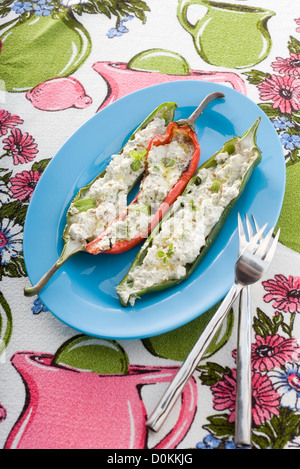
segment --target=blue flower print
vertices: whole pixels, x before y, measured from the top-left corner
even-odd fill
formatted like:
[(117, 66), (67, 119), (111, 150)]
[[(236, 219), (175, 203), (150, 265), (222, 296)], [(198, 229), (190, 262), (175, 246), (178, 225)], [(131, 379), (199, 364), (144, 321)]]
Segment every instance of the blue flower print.
[(276, 130), (287, 130), (287, 129), (292, 127), (293, 125), (292, 121), (288, 120), (286, 117), (282, 116), (272, 120), (272, 122)]
[(36, 300), (35, 298), (33, 305), (31, 309), (34, 315), (35, 314), (40, 314), (41, 312), (45, 312), (49, 310), (46, 307), (38, 297)]
[(33, 0), (29, 1), (21, 2), (23, 1), (17, 1), (13, 4), (12, 9), (17, 14), (21, 15), (26, 12), (32, 11), (35, 15), (40, 16), (49, 16), (54, 7), (55, 6), (51, 5), (51, 0)]
[(0, 223), (0, 256), (1, 264), (4, 265), (8, 264), (12, 258), (17, 256), (21, 253), (22, 249), (22, 227), (5, 217)]
[(280, 138), (281, 142), (285, 149), (289, 150), (293, 150), (300, 147), (300, 136), (295, 134), (289, 134), (288, 132), (284, 132), (280, 134)]
[(196, 446), (197, 449), (229, 449), (227, 450), (234, 449), (250, 449), (250, 447), (246, 446), (244, 446), (240, 448), (237, 447), (233, 441), (229, 440), (225, 441), (220, 439), (215, 438), (213, 435), (210, 434), (205, 437), (204, 436), (203, 442), (198, 442)]
[(32, 5), (31, 2), (24, 2), (18, 1), (13, 4), (12, 9), (15, 13), (20, 14), (20, 15), (26, 12), (26, 11), (30, 11), (32, 9)]
[(221, 440), (217, 439), (211, 435), (209, 433), (203, 440), (203, 442), (201, 442), (197, 443), (196, 448), (199, 449), (215, 449), (219, 447), (221, 442)]
[(120, 37), (125, 33), (129, 32), (129, 30), (125, 27), (124, 22), (126, 22), (132, 19), (133, 19), (133, 17), (132, 15), (128, 15), (122, 20), (120, 22), (119, 26), (115, 28), (110, 28), (107, 34), (107, 37), (112, 38), (116, 37)]
[(37, 0), (39, 1), (34, 1), (33, 9), (34, 9), (36, 15), (41, 16), (49, 16), (51, 13), (51, 11), (54, 7), (51, 5), (49, 5), (49, 1), (47, 0)]
[(300, 365), (295, 363), (291, 363), (286, 366), (285, 371), (275, 371), (272, 373), (272, 377), (275, 378), (274, 386), (278, 391), (282, 393), (281, 402), (281, 407), (286, 407), (300, 411)]

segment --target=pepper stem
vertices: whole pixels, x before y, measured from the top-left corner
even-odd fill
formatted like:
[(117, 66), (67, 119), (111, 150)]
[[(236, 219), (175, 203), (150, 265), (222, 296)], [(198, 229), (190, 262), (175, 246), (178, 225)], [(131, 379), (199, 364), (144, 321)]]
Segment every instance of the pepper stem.
[(24, 288), (24, 295), (30, 297), (28, 296), (33, 296), (39, 293), (46, 285), (51, 278), (56, 272), (70, 257), (79, 252), (84, 250), (82, 244), (73, 246), (69, 246), (67, 242), (64, 248), (60, 257), (44, 276), (32, 287)]
[(59, 268), (62, 264), (58, 264), (57, 261), (49, 270), (34, 286), (26, 288), (24, 288), (24, 292), (25, 296), (33, 296), (39, 293), (44, 287), (48, 282), (50, 279)]
[(196, 121), (211, 101), (218, 98), (224, 98), (225, 96), (223, 93), (219, 92), (214, 92), (212, 93), (207, 95), (196, 109), (191, 115), (189, 118), (185, 119), (178, 120), (177, 123), (180, 125), (187, 125), (194, 129), (194, 126)]

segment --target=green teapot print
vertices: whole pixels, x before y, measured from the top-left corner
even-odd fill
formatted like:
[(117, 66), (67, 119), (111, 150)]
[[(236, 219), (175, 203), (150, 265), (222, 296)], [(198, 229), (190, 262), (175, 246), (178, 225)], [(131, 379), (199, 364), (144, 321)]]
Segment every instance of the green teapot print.
[(111, 18), (115, 18), (117, 26), (121, 19), (136, 17), (142, 21), (146, 22), (146, 12), (150, 10), (145, 2), (136, 2), (132, 5), (127, 2), (107, 2), (104, 7), (99, 0), (24, 0), (20, 1), (6, 0), (0, 4), (0, 18), (12, 12), (18, 15), (15, 19), (0, 26), (0, 67), (1, 89), (3, 82), (6, 92), (25, 92), (50, 79), (71, 76), (86, 60), (92, 51), (92, 42), (89, 33), (77, 19), (75, 15), (90, 14), (103, 14)]
[(24, 22), (18, 19), (0, 26), (0, 39), (2, 46), (0, 56), (0, 75), (5, 84), (6, 91), (13, 92), (22, 92), (30, 90), (42, 82), (55, 77), (72, 75), (84, 63), (91, 51), (91, 40), (87, 31), (69, 10), (59, 17), (47, 16), (39, 16), (31, 15)]
[[(223, 3), (206, 0), (179, 0), (177, 16), (182, 26), (192, 35), (194, 44), (196, 50), (203, 60), (212, 65), (228, 68), (234, 68), (239, 69), (251, 67), (265, 59), (269, 55), (272, 43), (267, 26), (267, 21), (276, 13), (261, 8)], [(206, 8), (206, 12), (203, 17), (197, 20), (195, 24), (191, 24), (187, 16), (190, 5), (200, 5)]]

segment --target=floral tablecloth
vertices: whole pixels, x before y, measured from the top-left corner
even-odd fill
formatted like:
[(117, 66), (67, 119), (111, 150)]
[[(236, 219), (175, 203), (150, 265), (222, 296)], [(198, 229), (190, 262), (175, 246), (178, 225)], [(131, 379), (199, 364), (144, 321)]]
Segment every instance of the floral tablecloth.
[(167, 384), (190, 350), (217, 306), (179, 329), (149, 339), (114, 341), (84, 336), (56, 319), (38, 297), (24, 297), (24, 287), (30, 285), (23, 259), (22, 244), (24, 222), (32, 194), (47, 165), (67, 139), (92, 116), (107, 105), (128, 93), (154, 84), (177, 80), (203, 80), (226, 85), (249, 97), (266, 113), (276, 130), (282, 144), (286, 166), (286, 188), (278, 225), (281, 229), (280, 242), (275, 258), (265, 277), (253, 289), (252, 381), (253, 397), (253, 448), (262, 449), (300, 448), (300, 320), (300, 162), (300, 13), (298, 0), (238, 0), (219, 3), (208, 0), (32, 0), (26, 1), (2, 0), (0, 6), (0, 336), (0, 448), (125, 448), (234, 449), (234, 430), (236, 381), (237, 303), (223, 325), (219, 334), (195, 372), (182, 401), (178, 402), (160, 431), (154, 434), (145, 427), (145, 415), (153, 410)]

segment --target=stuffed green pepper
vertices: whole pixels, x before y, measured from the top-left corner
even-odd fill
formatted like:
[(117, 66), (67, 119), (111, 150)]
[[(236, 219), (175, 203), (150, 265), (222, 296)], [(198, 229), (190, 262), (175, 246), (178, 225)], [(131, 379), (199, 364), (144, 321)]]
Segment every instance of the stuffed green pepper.
[(110, 225), (122, 212), (127, 205), (127, 197), (130, 192), (140, 180), (144, 173), (148, 146), (152, 138), (158, 134), (163, 134), (168, 126), (173, 120), (177, 105), (173, 102), (166, 102), (157, 107), (140, 125), (133, 133), (122, 149), (118, 154), (112, 155), (111, 160), (105, 170), (86, 186), (80, 189), (75, 197), (71, 202), (66, 217), (66, 223), (63, 235), (64, 245), (61, 255), (53, 266), (36, 285), (25, 289), (25, 295), (30, 296), (37, 294), (65, 261), (78, 252), (85, 251), (86, 245), (107, 229)]
[(164, 218), (150, 235), (137, 255), (129, 271), (118, 286), (117, 291), (122, 306), (134, 305), (136, 299), (147, 293), (164, 289), (184, 281), (196, 268), (218, 235), (228, 215), (243, 191), (254, 169), (261, 160), (261, 152), (256, 143), (256, 134), (261, 119), (258, 118), (250, 128), (240, 137), (235, 137), (226, 142), (223, 147), (199, 168), (181, 196), (177, 200)]

